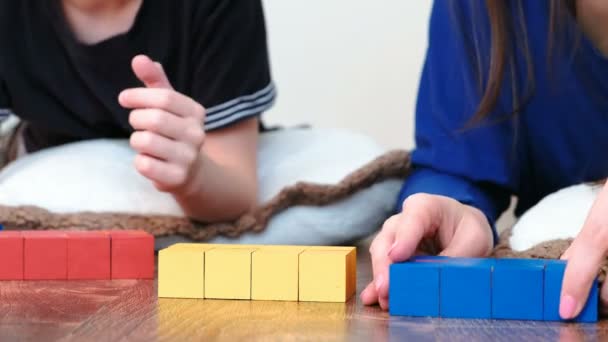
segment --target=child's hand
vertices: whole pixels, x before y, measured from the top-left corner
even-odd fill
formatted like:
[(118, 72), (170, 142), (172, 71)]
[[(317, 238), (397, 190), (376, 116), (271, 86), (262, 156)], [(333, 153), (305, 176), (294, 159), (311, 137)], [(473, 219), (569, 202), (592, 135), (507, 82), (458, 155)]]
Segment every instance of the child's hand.
[[(592, 284), (608, 253), (608, 182), (597, 197), (582, 229), (572, 244), (561, 258), (568, 260), (563, 282), (560, 304), (560, 316), (564, 319), (571, 319), (579, 315), (586, 301)], [(604, 282), (600, 293), (601, 305), (604, 310), (608, 307), (608, 282)]]
[(402, 262), (415, 255), (422, 239), (433, 238), (442, 250), (441, 255), (469, 257), (483, 257), (489, 255), (493, 246), (493, 234), (487, 219), (481, 211), (473, 207), (465, 205), (453, 199), (441, 196), (422, 194), (417, 194), (409, 197), (404, 201), (402, 213), (394, 216), (386, 221), (381, 231), (374, 240), (370, 249), (373, 271), (373, 280), (361, 294), (361, 299), (365, 305), (379, 304), (384, 310), (388, 309), (389, 265), (395, 262)]
[(159, 190), (175, 193), (188, 192), (200, 166), (201, 150), (205, 135), (203, 127), (205, 112), (204, 107), (192, 99), (175, 91), (172, 87), (161, 65), (154, 62), (145, 56), (136, 56), (132, 62), (132, 67), (136, 76), (145, 84), (146, 88), (136, 88), (124, 90), (119, 96), (119, 102), (123, 107), (133, 109), (130, 114), (129, 121), (136, 131), (130, 138), (131, 145), (138, 153), (135, 162), (136, 169), (143, 175), (152, 181)]

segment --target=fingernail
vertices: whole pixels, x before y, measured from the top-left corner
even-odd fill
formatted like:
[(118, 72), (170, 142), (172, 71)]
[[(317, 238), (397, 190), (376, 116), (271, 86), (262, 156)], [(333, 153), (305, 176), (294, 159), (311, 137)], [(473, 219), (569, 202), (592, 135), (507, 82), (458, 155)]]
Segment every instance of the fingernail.
[(379, 276), (376, 281), (375, 284), (376, 291), (379, 292), (382, 285), (383, 285), (384, 281), (383, 277), (381, 276)]
[(397, 244), (397, 241), (395, 241), (388, 251), (387, 254), (387, 256), (390, 256), (391, 253), (395, 248)]
[(577, 302), (574, 297), (570, 296), (571, 295), (566, 295), (561, 299), (560, 308), (560, 315), (564, 320), (572, 319), (574, 318), (577, 306)]

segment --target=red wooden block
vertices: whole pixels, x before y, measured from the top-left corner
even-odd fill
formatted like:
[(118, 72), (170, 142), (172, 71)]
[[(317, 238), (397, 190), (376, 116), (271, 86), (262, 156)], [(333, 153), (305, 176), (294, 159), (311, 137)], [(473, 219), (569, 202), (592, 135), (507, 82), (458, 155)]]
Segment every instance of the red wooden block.
[(20, 231), (2, 231), (0, 234), (0, 280), (23, 280), (23, 237)]
[(111, 273), (111, 250), (110, 237), (108, 234), (93, 231), (89, 232), (75, 232), (67, 232), (68, 241), (67, 244), (67, 278), (71, 280), (93, 280), (110, 279)]
[(112, 279), (154, 279), (154, 237), (146, 232), (140, 231), (108, 231), (111, 237), (112, 251), (112, 268), (111, 266)]
[(29, 280), (63, 280), (67, 279), (67, 235), (59, 231), (23, 231), (24, 243), (24, 279)]

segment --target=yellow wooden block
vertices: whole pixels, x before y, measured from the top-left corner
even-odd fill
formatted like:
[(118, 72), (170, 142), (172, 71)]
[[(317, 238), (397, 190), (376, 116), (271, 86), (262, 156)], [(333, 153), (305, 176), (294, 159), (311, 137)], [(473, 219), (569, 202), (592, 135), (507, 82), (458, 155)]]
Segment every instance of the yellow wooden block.
[(205, 253), (205, 298), (222, 299), (251, 299), (251, 257), (256, 248), (234, 248), (234, 246), (227, 246), (222, 248), (216, 247), (210, 250)]
[(193, 248), (170, 248), (159, 251), (158, 262), (158, 296), (162, 298), (204, 298), (204, 281), (205, 249), (201, 247)]
[(299, 300), (304, 301), (327, 302), (345, 302), (355, 294), (356, 290), (356, 248), (352, 247), (312, 247), (305, 250), (299, 257)]
[[(170, 246), (169, 248), (177, 248), (181, 247), (192, 248), (202, 248), (206, 249), (217, 248), (242, 249), (253, 249), (265, 247), (270, 247), (265, 245), (258, 245), (236, 244), (216, 244), (194, 243), (177, 243)], [(285, 246), (280, 246), (283, 247)]]
[(298, 288), (299, 256), (305, 249), (304, 247), (288, 246), (266, 246), (255, 251), (252, 255), (252, 290), (251, 299), (256, 300), (267, 300), (298, 301)]
[(198, 251), (207, 251), (212, 249), (216, 247), (216, 245), (207, 244), (195, 243), (178, 243), (168, 247), (167, 249), (186, 249)]

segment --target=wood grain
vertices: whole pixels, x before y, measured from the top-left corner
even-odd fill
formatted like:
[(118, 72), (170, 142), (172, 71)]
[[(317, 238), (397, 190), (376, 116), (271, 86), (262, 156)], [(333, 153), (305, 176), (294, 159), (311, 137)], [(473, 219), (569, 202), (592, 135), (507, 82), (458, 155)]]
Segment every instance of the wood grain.
[[(390, 317), (376, 307), (365, 307), (355, 298), (347, 303), (313, 303), (245, 301), (157, 299), (155, 281), (97, 281), (0, 282), (0, 341), (186, 341), (190, 340), (265, 341), (321, 340), (326, 341), (401, 341), (405, 340), (426, 341), (491, 341), (537, 340), (582, 341), (608, 340), (608, 324), (603, 321), (598, 324), (577, 325), (541, 322), (458, 320)], [(358, 291), (362, 290), (371, 277), (367, 246), (364, 242), (359, 248), (358, 263)]]

